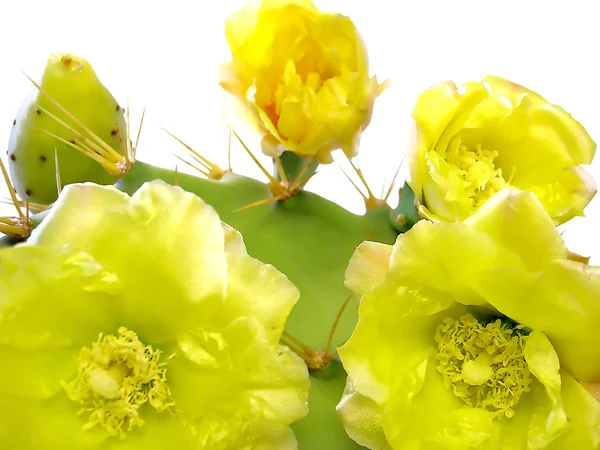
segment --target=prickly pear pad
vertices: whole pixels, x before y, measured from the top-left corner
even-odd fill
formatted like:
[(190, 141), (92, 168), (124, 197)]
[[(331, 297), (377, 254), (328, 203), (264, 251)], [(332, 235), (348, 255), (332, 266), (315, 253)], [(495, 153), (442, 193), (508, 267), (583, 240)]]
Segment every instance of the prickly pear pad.
[[(116, 178), (107, 172), (100, 164), (69, 147), (82, 140), (79, 136), (55, 120), (52, 116), (56, 116), (74, 129), (78, 129), (77, 125), (64, 114), (39, 90), (35, 88), (23, 102), (13, 123), (8, 148), (10, 174), (17, 192), (21, 198), (47, 205), (55, 201), (58, 196), (55, 155), (58, 155), (61, 185), (87, 181), (106, 185), (115, 183)], [(72, 114), (118, 153), (122, 153), (121, 141), (126, 139), (124, 111), (110, 92), (100, 81), (91, 65), (83, 58), (67, 53), (57, 53), (50, 56), (43, 74), (40, 86)]]

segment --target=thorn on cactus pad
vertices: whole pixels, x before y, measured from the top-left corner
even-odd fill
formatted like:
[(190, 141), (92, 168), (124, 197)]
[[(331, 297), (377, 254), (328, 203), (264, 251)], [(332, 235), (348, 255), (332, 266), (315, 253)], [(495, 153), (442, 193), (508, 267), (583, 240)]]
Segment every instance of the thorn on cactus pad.
[(229, 172), (232, 172), (231, 156), (232, 138), (232, 132), (233, 131), (229, 130), (228, 139), (228, 153), (227, 157), (228, 161), (228, 168)]
[(366, 232), (369, 241), (375, 241), (377, 240), (374, 235), (369, 228), (366, 221), (365, 221), (364, 217), (361, 217), (360, 220)]
[(327, 369), (330, 365), (337, 352), (335, 348), (332, 352), (331, 349), (334, 335), (342, 315), (352, 296), (349, 296), (344, 302), (338, 312), (328, 336), (327, 342), (324, 350), (316, 350), (306, 345), (286, 331), (284, 331), (280, 342), (285, 345), (305, 361), (308, 369), (312, 372), (317, 372)]
[(202, 168), (198, 167), (198, 166), (191, 163), (183, 158), (172, 152), (169, 152), (172, 156), (181, 161), (204, 176), (210, 179), (211, 179), (210, 174), (210, 173)]
[(171, 152), (172, 155), (208, 178), (214, 180), (220, 180), (223, 176), (231, 171), (230, 169), (226, 170), (221, 169), (217, 164), (212, 162), (195, 150), (189, 145), (169, 131), (161, 127), (165, 132), (183, 146), (185, 147), (189, 155), (196, 164), (193, 163)]
[(15, 120), (14, 118), (13, 125), (14, 126), (15, 126), (17, 122), (16, 118)]
[(353, 295), (349, 295), (342, 305), (337, 314), (330, 332), (325, 350), (326, 355), (328, 355), (331, 360), (337, 352), (336, 348), (330, 353), (334, 335), (338, 325), (341, 319), (341, 317)]
[(575, 261), (581, 263), (585, 265), (589, 265), (589, 264), (591, 257), (589, 256), (580, 255), (580, 254), (570, 251), (569, 250), (567, 258), (572, 261)]
[(55, 168), (56, 182), (57, 192), (59, 197), (62, 191), (62, 186), (60, 173), (59, 164), (58, 154), (56, 146), (55, 146), (54, 150), (55, 156)]
[(368, 198), (361, 190), (357, 185), (343, 169), (336, 161), (336, 164), (342, 173), (348, 180), (363, 199), (366, 205)]
[(9, 236), (15, 239), (25, 239), (29, 237), (33, 228), (33, 226), (29, 212), (29, 203), (26, 201), (26, 212), (24, 213), (21, 207), (22, 202), (18, 199), (14, 188), (11, 182), (5, 166), (0, 158), (0, 171), (2, 172), (2, 176), (7, 186), (10, 196), (10, 203), (13, 204), (17, 212), (18, 216), (13, 218), (5, 217), (0, 217), (0, 232)]
[[(38, 203), (34, 203), (27, 200), (24, 201), (19, 199), (18, 202), (20, 207), (27, 209), (28, 206), (31, 213), (39, 213), (48, 210), (52, 205), (46, 205)], [(0, 197), (0, 203), (9, 205), (13, 205), (13, 200), (9, 197)]]
[(14, 161), (16, 160), (16, 156), (13, 154), (11, 154), (10, 157), (11, 160)]
[(311, 164), (306, 165), (293, 182), (289, 181), (279, 158), (275, 158), (276, 165), (281, 181), (276, 179), (273, 175), (271, 175), (255, 156), (241, 138), (231, 126), (230, 131), (236, 137), (253, 161), (265, 175), (268, 179), (271, 192), (273, 196), (244, 206), (233, 211), (237, 212), (254, 207), (277, 201), (284, 202), (289, 200), (296, 196), (301, 189), (317, 172), (306, 174)]
[(376, 197), (369, 186), (363, 173), (359, 166), (354, 163), (351, 158), (346, 155), (348, 161), (356, 174), (367, 191), (366, 196), (358, 186), (342, 168), (339, 164), (337, 164), (344, 175), (350, 182), (355, 189), (362, 197), (367, 210), (375, 209), (386, 204), (393, 190), (399, 173), (405, 160), (404, 156), (395, 172), (389, 187), (385, 195), (382, 193), (381, 198)]
[[(75, 139), (67, 140), (47, 131), (46, 133), (101, 164), (103, 168), (116, 177), (121, 178), (130, 170), (136, 160), (130, 156), (136, 154), (129, 146), (129, 152), (124, 155), (119, 154), (109, 145), (79, 120), (47, 92), (39, 84), (26, 74), (25, 75), (41, 93), (75, 124), (73, 127), (44, 108), (38, 105), (36, 111), (39, 115), (43, 112), (74, 135)], [(129, 136), (129, 121), (127, 131)]]
[(385, 196), (383, 198), (384, 202), (387, 202), (392, 192), (396, 182), (397, 177), (404, 163), (406, 156), (407, 155), (404, 155), (401, 160), (400, 164), (399, 164), (388, 189)]

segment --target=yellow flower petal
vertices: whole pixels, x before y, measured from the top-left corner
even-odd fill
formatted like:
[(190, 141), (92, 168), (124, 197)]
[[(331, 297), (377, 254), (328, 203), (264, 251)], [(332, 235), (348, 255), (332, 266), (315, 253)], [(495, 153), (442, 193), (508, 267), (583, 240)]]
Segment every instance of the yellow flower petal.
[(480, 272), (498, 267), (524, 267), (515, 254), (501, 247), (486, 233), (468, 229), (460, 224), (451, 224), (445, 223), (433, 224), (422, 220), (412, 228), (410, 232), (400, 236), (394, 246), (390, 263), (388, 278), (411, 287), (417, 287), (431, 302), (436, 301), (441, 305), (453, 300), (465, 304), (485, 304), (486, 302), (472, 284)]
[(543, 385), (547, 394), (549, 406), (549, 414), (534, 414), (529, 432), (528, 442), (529, 448), (544, 448), (559, 435), (563, 433), (568, 425), (568, 419), (562, 404), (560, 366), (559, 358), (547, 337), (539, 331), (535, 330), (528, 336), (524, 351), (524, 355), (531, 372)]
[[(101, 187), (89, 184), (67, 186), (63, 191), (61, 200), (52, 209), (48, 217), (34, 232), (30, 242), (49, 247), (61, 247), (67, 245), (91, 255), (102, 265), (118, 275), (123, 297), (128, 300), (120, 305), (124, 323), (154, 341), (171, 338), (173, 323), (166, 318), (176, 316), (183, 321), (196, 301), (212, 296), (223, 298), (226, 285), (226, 265), (224, 232), (217, 212), (196, 196), (160, 181), (145, 183), (131, 198), (111, 187)], [(139, 311), (142, 306), (145, 310), (144, 318), (139, 318)], [(111, 214), (105, 213), (109, 207)]]
[(514, 189), (506, 189), (501, 191), (494, 197), (484, 204), (480, 210), (465, 222), (470, 228), (484, 232), (497, 243), (512, 251), (532, 269), (537, 269), (544, 265), (551, 259), (566, 258), (568, 254), (567, 248), (559, 232), (555, 227), (551, 219), (546, 213), (542, 205), (532, 193), (524, 192)]
[(390, 245), (376, 242), (366, 241), (359, 245), (349, 262), (345, 275), (345, 285), (359, 298), (363, 296), (368, 290), (384, 281), (388, 270), (389, 262), (392, 252), (392, 246)]
[(383, 408), (370, 398), (353, 391), (352, 387), (352, 383), (349, 378), (342, 398), (336, 409), (350, 438), (359, 444), (371, 449), (384, 450), (392, 450), (386, 439), (382, 424)]

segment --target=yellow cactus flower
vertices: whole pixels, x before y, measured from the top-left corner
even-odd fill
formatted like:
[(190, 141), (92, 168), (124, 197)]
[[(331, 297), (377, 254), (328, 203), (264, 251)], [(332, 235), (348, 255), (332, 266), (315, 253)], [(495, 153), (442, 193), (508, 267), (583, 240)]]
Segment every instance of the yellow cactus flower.
[(66, 187), (46, 218), (26, 244), (0, 250), (0, 446), (7, 450), (154, 450), (297, 449), (297, 441), (289, 425), (307, 414), (309, 379), (305, 362), (280, 342), (287, 317), (299, 297), (299, 291), (280, 271), (249, 256), (239, 233), (220, 221), (216, 211), (196, 196), (159, 180), (145, 183), (131, 198), (113, 187), (74, 183)]
[(321, 163), (331, 163), (331, 151), (341, 148), (349, 156), (355, 156), (360, 133), (369, 124), (375, 99), (386, 86), (369, 77), (367, 50), (359, 33), (349, 17), (319, 11), (310, 0), (266, 0), (250, 2), (244, 9), (231, 15), (226, 23), (226, 35), (233, 58), (221, 67), (221, 85), (226, 91), (234, 94), (236, 114), (252, 125), (262, 139), (262, 151), (270, 156), (277, 157), (286, 149), (302, 157), (314, 158)]
[(359, 321), (350, 339), (337, 351), (349, 376), (345, 392), (337, 408), (350, 437), (369, 449), (504, 450), (594, 450), (600, 445), (600, 403), (585, 386), (596, 386), (600, 379), (600, 270), (569, 258), (569, 253), (557, 229), (534, 194), (509, 187), (494, 196), (466, 221), (458, 223), (420, 221), (388, 250), (380, 245), (367, 244), (357, 250), (347, 271), (347, 283), (360, 297)]
[(498, 191), (510, 186), (535, 193), (557, 225), (583, 214), (584, 209), (596, 193), (596, 182), (580, 165), (591, 163), (597, 146), (583, 127), (559, 106), (551, 104), (538, 94), (512, 82), (493, 76), (485, 76), (481, 83), (469, 82), (459, 89), (453, 82), (444, 82), (427, 90), (421, 94), (413, 111), (416, 127), (416, 137), (409, 151), (410, 171), (410, 185), (421, 202), (423, 215), (434, 220), (447, 221), (461, 221), (470, 216)]

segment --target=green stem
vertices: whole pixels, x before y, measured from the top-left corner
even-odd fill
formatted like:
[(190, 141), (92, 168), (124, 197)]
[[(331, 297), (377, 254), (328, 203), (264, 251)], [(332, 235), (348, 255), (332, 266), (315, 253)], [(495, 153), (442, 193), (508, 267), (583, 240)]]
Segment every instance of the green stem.
[[(304, 181), (317, 170), (319, 163), (310, 159), (297, 156), (296, 154), (290, 151), (284, 151), (280, 158), (281, 163), (288, 180), (291, 183), (297, 180), (300, 175)], [(281, 181), (281, 177), (275, 161), (274, 162), (274, 175), (277, 180)]]

